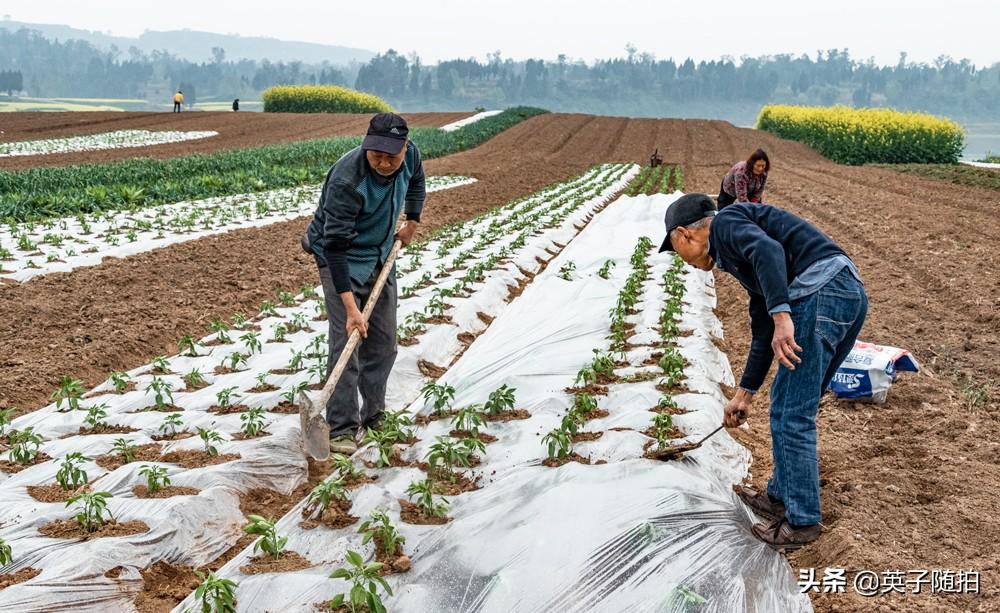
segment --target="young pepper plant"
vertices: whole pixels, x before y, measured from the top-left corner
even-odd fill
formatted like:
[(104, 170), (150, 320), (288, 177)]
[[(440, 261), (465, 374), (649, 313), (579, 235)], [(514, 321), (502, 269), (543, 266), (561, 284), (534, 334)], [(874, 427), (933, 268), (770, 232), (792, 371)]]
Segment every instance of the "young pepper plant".
[(281, 536), (277, 535), (273, 519), (268, 519), (258, 515), (247, 515), (250, 522), (248, 525), (244, 526), (243, 530), (246, 534), (257, 535), (261, 537), (254, 544), (253, 552), (262, 551), (275, 559), (279, 559), (288, 541), (288, 536)]
[(202, 581), (195, 591), (196, 609), (201, 613), (236, 613), (235, 589), (238, 585), (232, 580), (218, 577), (210, 570), (206, 576), (199, 571), (195, 571), (197, 575)]
[(75, 490), (88, 482), (88, 476), (86, 472), (79, 467), (79, 465), (91, 459), (79, 452), (71, 452), (66, 455), (60, 465), (55, 477), (57, 482), (62, 490), (67, 491)]
[(329, 603), (331, 609), (335, 610), (345, 606), (353, 613), (364, 611), (368, 613), (387, 613), (377, 588), (381, 587), (388, 595), (392, 595), (392, 591), (388, 584), (378, 572), (385, 566), (377, 561), (365, 564), (361, 555), (350, 549), (345, 556), (349, 566), (335, 570), (331, 573), (330, 578), (341, 579), (350, 582), (351, 586), (349, 592), (336, 595)]

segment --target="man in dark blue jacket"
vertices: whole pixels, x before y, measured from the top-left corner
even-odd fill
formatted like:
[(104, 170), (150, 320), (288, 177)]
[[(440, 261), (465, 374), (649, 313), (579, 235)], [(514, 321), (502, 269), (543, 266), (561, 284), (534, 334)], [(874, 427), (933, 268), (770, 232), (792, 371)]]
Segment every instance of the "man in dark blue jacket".
[[(391, 272), (366, 325), (361, 312), (396, 238), (408, 245), (418, 227), (425, 198), (425, 181), (420, 152), (408, 138), (408, 127), (404, 119), (397, 114), (383, 113), (373, 117), (362, 145), (348, 152), (330, 168), (323, 187), (318, 207), (303, 239), (303, 247), (316, 258), (323, 287), (329, 325), (328, 377), (353, 330), (359, 330), (363, 338), (340, 379), (326, 407), (332, 452), (350, 454), (357, 450), (355, 437), (360, 428), (377, 427), (383, 416), (387, 381), (396, 356), (396, 271)], [(396, 231), (397, 219), (405, 210), (406, 222)], [(359, 391), (363, 404), (359, 407)]]
[(754, 394), (762, 384), (775, 356), (780, 363), (771, 388), (770, 422), (774, 468), (765, 493), (742, 487), (738, 495), (760, 515), (773, 521), (755, 524), (752, 532), (777, 550), (793, 550), (818, 538), (820, 531), (820, 493), (815, 419), (821, 395), (854, 344), (866, 316), (868, 300), (856, 267), (843, 250), (816, 228), (800, 218), (775, 206), (743, 203), (731, 205), (717, 212), (713, 201), (704, 194), (686, 194), (670, 206), (665, 214), (666, 236), (660, 251), (673, 250), (689, 264), (706, 271), (715, 267), (734, 276), (748, 292), (752, 342), (737, 393), (725, 406), (724, 424), (729, 427), (739, 426), (749, 414)]

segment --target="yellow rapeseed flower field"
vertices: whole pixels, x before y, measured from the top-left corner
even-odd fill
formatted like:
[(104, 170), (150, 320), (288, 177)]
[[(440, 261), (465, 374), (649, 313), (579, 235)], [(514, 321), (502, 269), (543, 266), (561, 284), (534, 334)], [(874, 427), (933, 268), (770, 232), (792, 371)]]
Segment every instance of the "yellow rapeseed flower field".
[(921, 113), (901, 112), (885, 108), (813, 107), (782, 105), (768, 105), (762, 108), (757, 121), (757, 128), (785, 138), (805, 143), (832, 160), (846, 164), (885, 163), (957, 163), (964, 147), (964, 129), (949, 119)]
[(392, 112), (393, 108), (387, 102), (376, 96), (341, 87), (329, 85), (298, 85), (296, 86), (274, 86), (263, 92), (262, 97), (265, 112), (281, 112), (314, 113), (326, 112), (349, 113)]

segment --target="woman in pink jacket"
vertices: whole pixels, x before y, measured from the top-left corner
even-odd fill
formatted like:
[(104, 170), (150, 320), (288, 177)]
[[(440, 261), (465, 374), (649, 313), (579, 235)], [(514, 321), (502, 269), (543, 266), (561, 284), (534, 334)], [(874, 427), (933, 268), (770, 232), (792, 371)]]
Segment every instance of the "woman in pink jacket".
[(747, 160), (736, 163), (723, 178), (718, 197), (718, 206), (720, 210), (729, 204), (749, 202), (756, 203), (763, 203), (763, 192), (770, 166), (769, 158), (762, 149), (757, 149)]

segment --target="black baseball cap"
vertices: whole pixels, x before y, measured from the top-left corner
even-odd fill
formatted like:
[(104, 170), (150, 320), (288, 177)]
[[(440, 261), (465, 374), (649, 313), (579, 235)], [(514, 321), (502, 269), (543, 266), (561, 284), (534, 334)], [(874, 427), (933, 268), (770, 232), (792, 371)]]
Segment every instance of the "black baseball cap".
[(399, 115), (392, 113), (380, 113), (372, 117), (365, 137), (362, 144), (362, 149), (382, 152), (394, 155), (398, 154), (404, 145), (408, 134), (407, 122)]
[(661, 245), (659, 252), (674, 251), (670, 238), (671, 232), (678, 227), (692, 224), (704, 218), (715, 216), (717, 212), (716, 204), (708, 195), (699, 193), (689, 193), (681, 197), (669, 206), (665, 214), (664, 220), (666, 232), (666, 236)]

